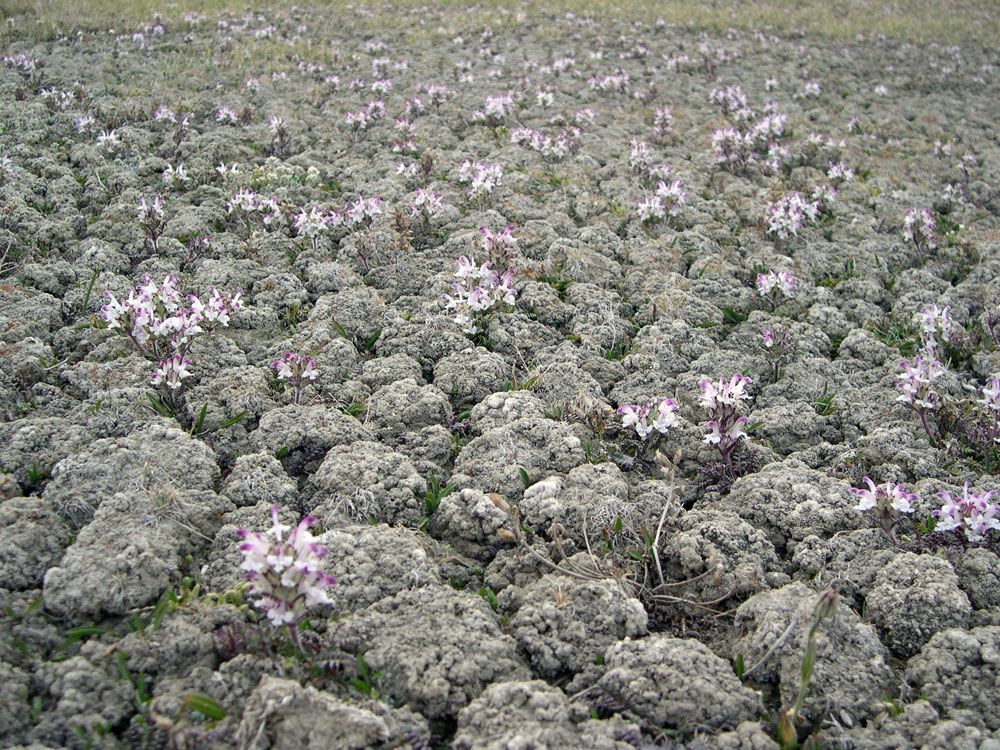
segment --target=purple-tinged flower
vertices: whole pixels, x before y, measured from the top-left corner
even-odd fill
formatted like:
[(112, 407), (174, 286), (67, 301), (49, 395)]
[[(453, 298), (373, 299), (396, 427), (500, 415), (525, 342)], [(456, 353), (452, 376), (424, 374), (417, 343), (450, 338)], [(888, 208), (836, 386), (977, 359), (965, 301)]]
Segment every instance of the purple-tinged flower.
[(792, 236), (797, 236), (805, 220), (815, 221), (820, 212), (820, 201), (807, 202), (797, 191), (790, 194), (783, 196), (776, 201), (768, 201), (765, 205), (765, 221), (767, 228), (767, 233), (775, 235), (782, 242)]
[(768, 303), (772, 309), (783, 299), (793, 297), (798, 284), (798, 279), (789, 272), (784, 270), (776, 273), (772, 270), (766, 273), (758, 273), (756, 280), (757, 293)]
[(911, 514), (915, 511), (914, 503), (919, 499), (915, 494), (907, 492), (902, 484), (894, 484), (888, 480), (884, 486), (876, 486), (873, 480), (866, 475), (863, 479), (868, 488), (853, 488), (849, 490), (858, 497), (859, 501), (856, 509), (861, 512), (875, 509), (878, 514), (879, 526), (895, 541), (895, 529), (901, 513)]
[(664, 434), (677, 423), (676, 412), (678, 408), (677, 404), (670, 398), (655, 399), (646, 405), (627, 405), (618, 408), (617, 413), (622, 416), (622, 426), (625, 430), (633, 426), (640, 439), (645, 440), (655, 431)]
[(938, 241), (935, 233), (936, 227), (936, 222), (930, 211), (925, 208), (919, 209), (913, 206), (906, 210), (903, 223), (902, 234), (905, 241), (913, 243), (918, 252), (929, 253), (938, 248)]
[(499, 303), (510, 306), (516, 302), (516, 290), (513, 286), (513, 272), (508, 269), (501, 275), (494, 269), (489, 261), (477, 265), (474, 259), (462, 255), (456, 262), (457, 269), (454, 275), (458, 280), (451, 285), (455, 295), (443, 294), (446, 309), (455, 311), (455, 322), (462, 326), (464, 333), (475, 334), (480, 330), (476, 323), (478, 318)]
[(751, 382), (750, 378), (740, 373), (734, 373), (728, 382), (722, 376), (717, 381), (701, 380), (700, 387), (699, 404), (706, 409), (709, 418), (706, 424), (708, 431), (702, 441), (717, 447), (732, 477), (736, 478), (731, 455), (741, 439), (748, 437), (743, 427), (748, 421), (747, 417), (739, 413), (740, 403), (749, 397), (744, 388)]
[(193, 339), (202, 334), (210, 334), (216, 327), (228, 325), (231, 314), (241, 307), (242, 291), (231, 297), (212, 287), (209, 301), (206, 305), (195, 295), (184, 296), (178, 288), (176, 277), (168, 273), (160, 286), (147, 275), (143, 277), (143, 283), (131, 290), (124, 301), (120, 301), (109, 291), (103, 292), (108, 301), (102, 308), (102, 315), (109, 329), (118, 329), (128, 336), (140, 353), (159, 363), (152, 382), (174, 390), (180, 387), (182, 379), (192, 375), (186, 366), (191, 363), (185, 356)]
[(182, 379), (191, 376), (191, 372), (187, 369), (187, 365), (191, 364), (190, 360), (183, 358), (179, 355), (174, 355), (166, 360), (161, 361), (151, 380), (152, 384), (161, 384), (171, 390), (176, 390), (182, 386)]
[(498, 163), (490, 165), (478, 162), (472, 162), (465, 160), (459, 170), (459, 182), (469, 185), (469, 196), (481, 203), (490, 197), (497, 186), (501, 183), (503, 175), (503, 166)]
[(240, 567), (247, 572), (247, 578), (251, 583), (251, 591), (259, 597), (254, 606), (265, 611), (268, 619), (274, 627), (285, 625), (294, 628), (310, 608), (320, 604), (332, 604), (325, 589), (337, 581), (324, 573), (320, 560), (329, 550), (317, 544), (309, 529), (316, 521), (312, 516), (305, 516), (294, 529), (278, 521), (278, 505), (272, 507), (272, 526), (264, 535), (242, 529), (237, 532), (244, 541), (238, 546), (245, 559)]
[(902, 513), (912, 513), (915, 509), (912, 504), (918, 499), (915, 494), (906, 492), (902, 484), (893, 485), (891, 481), (886, 483), (884, 487), (877, 487), (869, 477), (865, 476), (863, 481), (869, 485), (868, 489), (851, 488), (851, 492), (859, 496), (857, 510), (862, 511), (877, 507), (880, 503), (890, 508), (894, 511)]
[(916, 355), (912, 363), (905, 361), (899, 362), (904, 372), (897, 376), (899, 380), (898, 387), (902, 390), (902, 394), (895, 399), (917, 410), (930, 410), (936, 408), (940, 401), (940, 396), (933, 386), (933, 381), (939, 378), (945, 374), (945, 370), (939, 361), (935, 359), (927, 361)]
[(935, 530), (944, 531), (962, 529), (969, 543), (977, 544), (983, 540), (989, 531), (1000, 529), (1000, 506), (989, 502), (996, 491), (992, 490), (984, 493), (969, 493), (969, 482), (965, 482), (963, 497), (956, 499), (947, 491), (938, 492), (937, 496), (943, 500), (941, 509), (933, 511), (932, 515), (936, 518)]

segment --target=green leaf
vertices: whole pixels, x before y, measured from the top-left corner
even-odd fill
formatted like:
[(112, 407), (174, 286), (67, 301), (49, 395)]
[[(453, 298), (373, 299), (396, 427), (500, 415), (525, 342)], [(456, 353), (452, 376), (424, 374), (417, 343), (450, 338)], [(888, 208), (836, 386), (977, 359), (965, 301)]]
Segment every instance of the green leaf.
[(152, 394), (147, 394), (151, 407), (159, 415), (169, 418), (174, 418), (174, 412), (166, 405), (155, 396)]
[(88, 303), (96, 280), (98, 276), (98, 269), (95, 269), (86, 290), (81, 310), (81, 315), (86, 315)]
[(247, 411), (242, 411), (219, 426), (218, 430), (222, 430), (234, 425), (243, 420), (247, 413)]
[(350, 337), (347, 333), (345, 329), (335, 319), (331, 318), (331, 324), (340, 335), (344, 338), (350, 341)]
[(207, 403), (204, 403), (201, 409), (195, 425), (192, 429), (190, 434), (196, 436), (201, 434), (205, 416), (207, 409)]
[(183, 696), (183, 702), (184, 706), (196, 711), (208, 718), (217, 721), (224, 719), (226, 715), (226, 710), (215, 700), (207, 696), (201, 694), (192, 693)]
[(487, 587), (480, 587), (478, 592), (480, 596), (484, 598), (495, 613), (498, 608), (498, 603), (496, 595), (490, 587), (486, 586)]
[(66, 639), (53, 651), (57, 652), (65, 650), (75, 643), (87, 637), (101, 635), (108, 632), (108, 628), (92, 625), (73, 627), (66, 631)]
[(375, 331), (375, 332), (370, 338), (366, 340), (363, 346), (362, 351), (367, 352), (373, 351), (376, 342), (380, 336), (382, 330), (380, 329)]
[(532, 483), (530, 478), (526, 471), (523, 468), (519, 467), (518, 472), (522, 482), (523, 482), (525, 489), (531, 486)]
[(723, 310), (723, 316), (725, 321), (730, 323), (737, 324), (746, 320), (747, 316), (734, 310), (732, 307), (725, 307)]

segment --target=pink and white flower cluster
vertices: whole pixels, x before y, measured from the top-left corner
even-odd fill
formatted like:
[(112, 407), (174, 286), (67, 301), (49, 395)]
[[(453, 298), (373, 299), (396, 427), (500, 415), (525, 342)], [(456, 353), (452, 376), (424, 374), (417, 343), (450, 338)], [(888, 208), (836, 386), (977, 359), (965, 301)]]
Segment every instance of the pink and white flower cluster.
[(302, 386), (304, 380), (314, 381), (320, 374), (315, 365), (315, 360), (311, 357), (287, 351), (282, 358), (273, 362), (278, 380), (288, 380), (293, 390), (293, 399), (296, 404), (300, 402)]
[(708, 412), (709, 419), (706, 424), (709, 431), (703, 438), (703, 442), (716, 446), (731, 475), (735, 480), (736, 474), (732, 461), (732, 453), (741, 439), (747, 438), (747, 433), (742, 429), (749, 419), (739, 412), (741, 403), (750, 398), (745, 389), (752, 379), (740, 373), (734, 373), (727, 382), (723, 376), (716, 381), (702, 380), (700, 384), (701, 392), (698, 403)]
[(265, 197), (248, 188), (239, 188), (231, 194), (225, 204), (228, 214), (236, 216), (243, 221), (249, 234), (252, 221), (257, 217), (265, 229), (279, 229), (287, 225), (287, 218), (283, 209), (276, 199), (272, 197)]
[(463, 327), (463, 333), (474, 334), (480, 331), (476, 321), (486, 312), (499, 303), (512, 306), (516, 300), (516, 291), (513, 287), (513, 272), (509, 269), (501, 275), (494, 270), (489, 260), (478, 266), (473, 258), (462, 256), (456, 261), (457, 269), (454, 275), (459, 280), (452, 284), (454, 296), (445, 293), (446, 309), (455, 311), (455, 322)]
[(514, 257), (517, 239), (512, 236), (513, 225), (508, 225), (502, 230), (494, 233), (487, 227), (483, 226), (479, 228), (483, 235), (481, 245), (483, 249), (498, 266), (509, 268)]
[(912, 363), (907, 361), (899, 362), (904, 372), (897, 376), (899, 380), (898, 386), (903, 392), (896, 399), (917, 410), (934, 409), (940, 402), (940, 396), (933, 386), (933, 382), (945, 374), (945, 370), (941, 363), (935, 359), (926, 360), (920, 356), (915, 356)]
[(488, 198), (502, 181), (503, 173), (503, 168), (501, 164), (485, 164), (477, 161), (473, 162), (465, 160), (459, 170), (459, 182), (463, 184), (469, 184), (469, 196), (473, 199), (481, 202)]
[(868, 484), (868, 489), (858, 488), (851, 488), (851, 492), (858, 496), (859, 500), (856, 510), (863, 511), (878, 508), (887, 512), (900, 513), (913, 513), (915, 509), (913, 503), (917, 501), (917, 496), (912, 493), (907, 493), (904, 486), (900, 484), (893, 485), (891, 481), (886, 483), (884, 487), (876, 486), (873, 480), (866, 476), (862, 480)]
[(936, 220), (927, 208), (919, 209), (913, 206), (906, 210), (903, 223), (902, 234), (905, 241), (913, 243), (915, 248), (920, 252), (931, 252), (939, 246), (935, 232), (936, 228)]
[[(962, 497), (955, 498), (949, 491), (937, 492), (936, 496), (942, 501), (942, 506), (931, 513), (935, 520), (934, 531), (941, 532), (956, 530), (963, 532), (967, 541), (972, 544), (980, 544), (991, 530), (1000, 530), (1000, 504), (990, 502), (997, 490), (970, 493), (969, 482), (965, 482)], [(886, 483), (884, 487), (878, 486), (866, 475), (864, 479), (869, 489), (851, 488), (851, 492), (858, 496), (859, 502), (856, 509), (863, 512), (872, 509), (877, 509), (882, 527), (891, 534), (900, 513), (912, 514), (919, 499), (916, 494), (907, 492), (902, 484)]]
[(921, 349), (924, 356), (933, 359), (940, 346), (940, 342), (948, 342), (956, 332), (956, 326), (950, 316), (950, 305), (940, 309), (937, 304), (933, 303), (922, 308), (920, 313), (915, 316), (915, 321), (920, 329)]
[(728, 382), (721, 375), (718, 381), (701, 380), (700, 384), (701, 392), (699, 399), (699, 405), (706, 409), (710, 418), (707, 424), (710, 432), (702, 439), (706, 443), (717, 445), (725, 457), (741, 438), (745, 438), (746, 434), (742, 429), (749, 419), (739, 413), (740, 402), (750, 399), (745, 387), (752, 381), (749, 377), (735, 372)]
[(177, 278), (169, 273), (159, 286), (147, 275), (143, 277), (143, 283), (130, 291), (126, 299), (120, 302), (109, 290), (103, 293), (109, 300), (102, 308), (102, 315), (109, 329), (118, 329), (124, 332), (142, 354), (158, 362), (158, 368), (151, 382), (175, 390), (181, 387), (183, 379), (191, 375), (186, 366), (192, 363), (185, 356), (193, 340), (203, 334), (211, 334), (217, 327), (228, 327), (231, 315), (241, 307), (242, 291), (230, 297), (211, 286), (207, 304), (194, 295), (183, 296), (177, 286)]
[(367, 130), (373, 127), (385, 117), (385, 103), (379, 99), (368, 103), (364, 109), (353, 113), (345, 112), (345, 123), (351, 131), (352, 144), (356, 143)]
[(982, 493), (969, 493), (969, 482), (965, 482), (963, 496), (957, 499), (953, 498), (949, 492), (943, 491), (936, 494), (944, 501), (941, 509), (933, 511), (932, 515), (937, 519), (935, 525), (935, 531), (963, 530), (967, 540), (971, 543), (976, 544), (984, 540), (987, 533), (992, 530), (1000, 530), (1000, 505), (988, 502), (997, 491), (993, 490)]
[(514, 91), (509, 91), (504, 94), (487, 96), (483, 109), (475, 111), (470, 118), (476, 122), (484, 122), (494, 125), (500, 125), (514, 109), (516, 104), (516, 96)]
[(431, 189), (417, 188), (412, 202), (408, 208), (408, 212), (411, 218), (422, 218), (426, 220), (444, 210), (444, 196), (436, 193)]
[(151, 244), (154, 252), (158, 250), (158, 240), (167, 226), (164, 211), (165, 202), (158, 193), (148, 204), (145, 197), (141, 197), (141, 201), (138, 207), (138, 220), (150, 238)]
[(799, 280), (788, 271), (784, 270), (777, 272), (770, 270), (766, 273), (758, 273), (756, 280), (757, 294), (769, 303), (772, 309), (783, 299), (789, 299), (793, 297)]
[(316, 521), (312, 516), (305, 516), (294, 529), (278, 521), (278, 505), (272, 506), (272, 527), (263, 534), (242, 529), (237, 532), (244, 541), (238, 546), (244, 557), (241, 569), (246, 571), (247, 578), (251, 583), (251, 591), (259, 597), (254, 606), (264, 611), (273, 626), (295, 626), (311, 607), (332, 603), (325, 589), (337, 581), (324, 573), (320, 560), (329, 551), (318, 544), (309, 529)]
[(718, 129), (713, 133), (712, 146), (716, 153), (717, 162), (733, 173), (744, 173), (753, 165), (764, 159), (761, 167), (766, 171), (775, 173), (779, 170), (782, 160), (787, 158), (787, 150), (779, 145), (778, 141), (784, 134), (787, 115), (772, 112), (755, 121), (756, 116), (751, 110), (739, 110), (738, 114), (743, 115), (746, 119), (742, 120), (745, 128), (732, 126)]
[(819, 200), (808, 202), (796, 191), (788, 195), (783, 196), (776, 201), (767, 201), (765, 205), (765, 221), (768, 233), (776, 235), (779, 240), (783, 241), (792, 236), (797, 236), (799, 229), (803, 227), (804, 220), (815, 221), (820, 212), (821, 206)]
[(622, 416), (622, 428), (634, 427), (640, 439), (645, 440), (654, 430), (665, 435), (677, 422), (676, 412), (678, 408), (677, 404), (670, 398), (655, 399), (646, 405), (628, 405), (619, 407), (616, 412)]
[(888, 480), (884, 486), (876, 486), (873, 480), (866, 476), (862, 480), (868, 485), (868, 489), (851, 487), (850, 491), (858, 497), (859, 501), (856, 509), (861, 512), (873, 509), (877, 511), (879, 525), (891, 538), (895, 539), (895, 528), (900, 518), (901, 513), (910, 514), (915, 511), (914, 503), (919, 500), (915, 494), (906, 492), (905, 487), (901, 484), (894, 484)]
[(298, 234), (309, 238), (314, 251), (318, 248), (319, 237), (333, 227), (343, 224), (343, 217), (336, 211), (322, 209), (317, 206), (312, 206), (307, 212), (304, 208), (293, 217), (293, 226)]
[(942, 396), (934, 386), (934, 382), (945, 374), (946, 370), (937, 359), (930, 357), (924, 358), (918, 355), (914, 357), (913, 362), (904, 361), (900, 362), (903, 372), (897, 376), (899, 380), (898, 386), (903, 392), (896, 399), (918, 413), (923, 429), (933, 445), (934, 437), (926, 416), (942, 404)]
[(637, 203), (636, 208), (637, 216), (642, 223), (651, 223), (665, 220), (667, 216), (676, 217), (686, 202), (687, 194), (680, 179), (668, 183), (662, 180), (658, 181), (655, 192)]
[(581, 129), (575, 127), (563, 130), (553, 137), (527, 127), (513, 129), (511, 133), (511, 143), (529, 148), (554, 161), (560, 160), (579, 149)]

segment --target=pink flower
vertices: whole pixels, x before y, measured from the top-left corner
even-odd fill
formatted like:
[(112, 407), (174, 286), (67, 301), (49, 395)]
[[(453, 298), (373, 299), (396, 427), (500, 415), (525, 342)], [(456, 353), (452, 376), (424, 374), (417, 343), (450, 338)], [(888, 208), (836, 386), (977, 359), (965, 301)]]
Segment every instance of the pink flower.
[(320, 561), (327, 553), (327, 549), (317, 544), (309, 529), (316, 522), (312, 516), (305, 516), (294, 529), (278, 521), (278, 505), (272, 507), (272, 526), (264, 535), (240, 529), (237, 533), (245, 540), (239, 547), (245, 558), (240, 567), (247, 572), (247, 577), (251, 584), (251, 591), (259, 596), (254, 606), (266, 611), (268, 619), (274, 626), (294, 625), (315, 605), (332, 603), (325, 591), (326, 587), (337, 581), (323, 572)]

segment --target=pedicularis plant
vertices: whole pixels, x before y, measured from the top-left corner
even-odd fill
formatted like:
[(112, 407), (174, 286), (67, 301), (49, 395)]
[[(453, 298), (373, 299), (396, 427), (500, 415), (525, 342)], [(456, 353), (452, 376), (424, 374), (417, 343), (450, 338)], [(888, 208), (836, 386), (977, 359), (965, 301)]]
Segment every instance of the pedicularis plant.
[(709, 419), (706, 425), (709, 431), (702, 440), (706, 443), (715, 445), (719, 452), (731, 477), (736, 480), (737, 476), (732, 460), (732, 453), (742, 439), (748, 437), (743, 427), (748, 421), (747, 417), (739, 413), (741, 402), (750, 399), (744, 388), (752, 381), (749, 377), (735, 372), (728, 382), (721, 376), (718, 381), (702, 380), (700, 384), (701, 392), (698, 403), (707, 411)]
[(964, 532), (966, 539), (973, 544), (978, 544), (983, 541), (989, 531), (1000, 530), (1000, 505), (989, 502), (996, 491), (992, 490), (982, 493), (969, 493), (969, 482), (965, 482), (963, 496), (957, 499), (953, 498), (947, 490), (936, 494), (943, 501), (942, 508), (933, 512), (936, 521), (934, 529), (938, 531), (948, 531), (958, 529)]
[(677, 421), (676, 412), (678, 408), (677, 404), (670, 398), (653, 399), (649, 404), (639, 405), (629, 405), (618, 407), (617, 412), (622, 418), (622, 428), (626, 430), (633, 427), (641, 442), (636, 457), (642, 457), (656, 433), (666, 434), (670, 428), (676, 425)]
[(213, 286), (207, 304), (193, 294), (183, 295), (178, 288), (176, 276), (168, 274), (159, 286), (148, 275), (143, 277), (143, 283), (130, 291), (125, 301), (119, 301), (109, 290), (103, 293), (109, 300), (102, 308), (102, 316), (109, 329), (116, 329), (129, 338), (138, 352), (159, 364), (151, 382), (172, 392), (182, 387), (184, 379), (191, 376), (188, 366), (192, 362), (185, 356), (196, 337), (210, 334), (218, 328), (228, 326), (232, 314), (241, 308), (242, 291), (231, 296), (220, 292)]
[(297, 633), (297, 627), (308, 610), (318, 605), (332, 603), (324, 589), (337, 581), (324, 573), (320, 559), (327, 554), (327, 549), (317, 544), (309, 529), (316, 521), (312, 516), (305, 516), (295, 528), (279, 523), (277, 504), (272, 508), (272, 527), (263, 534), (241, 529), (237, 533), (245, 541), (238, 547), (245, 557), (240, 569), (245, 570), (253, 593), (258, 596), (255, 606), (265, 612), (270, 623), (275, 627), (287, 627), (290, 636), (298, 651), (302, 652)]
[(293, 400), (295, 404), (300, 403), (302, 390), (305, 380), (312, 381), (318, 377), (319, 372), (316, 368), (314, 358), (291, 352), (286, 352), (282, 358), (272, 363), (277, 374), (277, 378), (288, 382), (293, 392)]
[(789, 272), (784, 270), (779, 272), (770, 271), (766, 273), (758, 273), (756, 280), (757, 293), (764, 303), (768, 305), (769, 309), (774, 310), (780, 302), (793, 297), (798, 284), (798, 279)]
[(922, 253), (931, 253), (939, 244), (935, 233), (936, 227), (936, 222), (929, 209), (912, 206), (906, 210), (903, 221), (902, 236), (908, 242), (912, 243), (917, 250)]
[(153, 252), (158, 252), (158, 241), (166, 227), (164, 209), (165, 203), (162, 197), (157, 194), (148, 205), (144, 196), (142, 197), (138, 210), (138, 220), (148, 235)]
[(872, 509), (877, 509), (879, 526), (895, 541), (895, 528), (898, 523), (901, 513), (911, 514), (915, 510), (913, 503), (918, 500), (915, 494), (906, 492), (902, 484), (893, 485), (892, 482), (887, 482), (884, 487), (876, 486), (873, 480), (866, 476), (862, 479), (868, 485), (868, 489), (858, 488), (851, 488), (851, 492), (858, 496), (859, 502), (856, 509), (863, 512)]
[(935, 445), (935, 437), (927, 418), (941, 406), (943, 397), (934, 385), (934, 381), (945, 375), (945, 369), (937, 359), (926, 360), (919, 355), (912, 360), (899, 362), (904, 371), (898, 375), (898, 387), (903, 391), (897, 400), (915, 411), (919, 417), (923, 428), (931, 444)]
[(444, 294), (446, 309), (455, 311), (455, 322), (461, 326), (466, 334), (473, 335), (481, 331), (482, 321), (488, 311), (499, 303), (511, 306), (516, 302), (516, 291), (513, 287), (513, 272), (509, 269), (501, 274), (494, 269), (488, 260), (478, 266), (473, 258), (462, 256), (456, 261), (457, 269), (454, 274), (457, 280), (451, 285), (455, 295)]
[[(969, 544), (977, 545), (985, 541), (989, 532), (1000, 530), (1000, 504), (990, 502), (997, 491), (969, 492), (969, 482), (965, 482), (962, 497), (954, 498), (948, 490), (936, 493), (942, 504), (940, 508), (933, 511), (926, 531), (944, 532), (955, 531), (961, 533)], [(877, 513), (879, 525), (892, 540), (896, 541), (895, 529), (899, 522), (901, 514), (912, 514), (920, 500), (916, 494), (908, 492), (902, 484), (894, 484), (890, 481), (883, 486), (876, 486), (873, 480), (865, 475), (864, 480), (868, 488), (851, 488), (851, 492), (858, 496), (859, 502), (855, 509), (862, 512), (874, 509)]]

